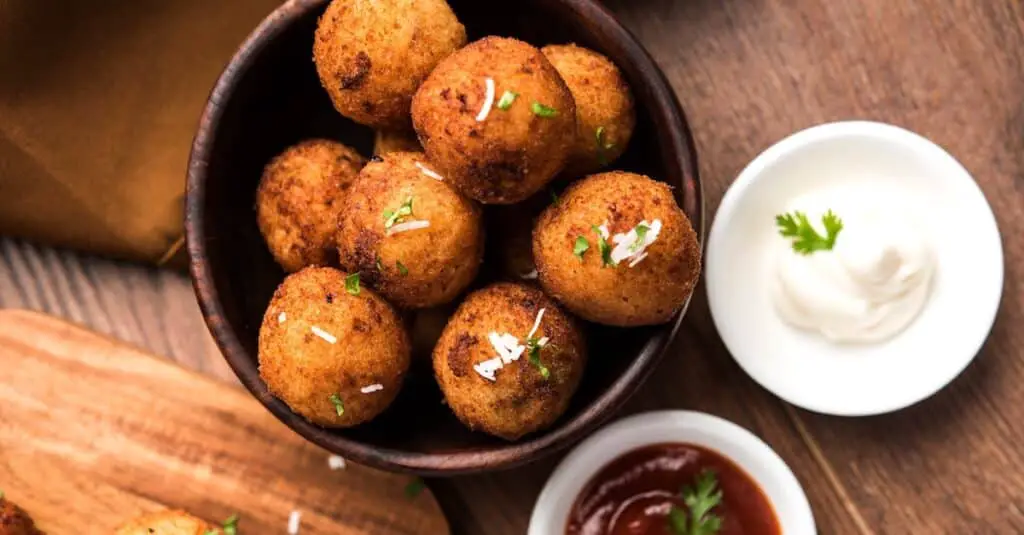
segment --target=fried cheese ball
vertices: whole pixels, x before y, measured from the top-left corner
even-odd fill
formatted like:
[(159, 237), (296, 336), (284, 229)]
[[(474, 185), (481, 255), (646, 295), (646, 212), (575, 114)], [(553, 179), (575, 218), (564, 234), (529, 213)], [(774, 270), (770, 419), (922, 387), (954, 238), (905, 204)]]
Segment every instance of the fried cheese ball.
[(562, 415), (578, 385), (586, 363), (585, 340), (575, 321), (539, 289), (518, 283), (497, 283), (469, 295), (449, 321), (432, 353), (435, 375), (447, 403), (459, 420), (472, 430), (480, 431), (508, 440), (515, 440), (527, 434), (547, 428)]
[(589, 49), (570, 44), (545, 46), (542, 51), (560, 74), (570, 89), (576, 104), (577, 133), (571, 157), (564, 172), (572, 178), (577, 178), (597, 170), (615, 161), (626, 149), (633, 132), (636, 121), (633, 96), (628, 85), (619, 69), (610, 59)]
[(332, 268), (309, 267), (287, 277), (275, 292), (266, 312), (260, 329), (258, 347), (259, 371), (270, 392), (312, 423), (325, 427), (349, 427), (369, 421), (385, 410), (398, 394), (410, 363), (410, 342), (400, 318), (389, 304), (351, 275)]
[(391, 152), (422, 152), (422, 148), (414, 133), (401, 130), (376, 130), (373, 153), (376, 157)]
[(143, 515), (131, 521), (117, 530), (115, 535), (204, 535), (211, 533), (221, 534), (221, 530), (214, 531), (206, 522), (183, 511), (173, 510), (165, 510)]
[(626, 327), (657, 324), (668, 322), (690, 296), (699, 276), (701, 257), (697, 236), (688, 218), (677, 205), (668, 185), (634, 173), (614, 171), (590, 176), (570, 186), (558, 203), (547, 208), (537, 222), (533, 235), (533, 252), (541, 284), (548, 293), (580, 317), (597, 323)]
[(512, 38), (487, 37), (470, 44), (441, 62), (420, 87), (413, 100), (412, 111), (413, 125), (428, 157), (454, 185), (470, 197), (487, 204), (509, 204), (521, 201), (543, 188), (564, 166), (575, 138), (575, 105), (568, 87), (551, 64), (539, 50), (524, 42)]
[(32, 519), (19, 507), (4, 497), (0, 497), (0, 535), (42, 535), (41, 531), (37, 529)]
[(366, 166), (351, 188), (346, 208), (339, 221), (337, 239), (340, 264), (351, 272), (360, 272), (366, 282), (400, 308), (422, 308), (450, 302), (472, 282), (482, 261), (484, 237), (481, 208), (455, 190), (432, 167), (421, 153), (394, 152), (386, 154)]
[(323, 139), (311, 139), (299, 143), (283, 151), (265, 167), (256, 195), (257, 222), (262, 235), (276, 261), (289, 273), (311, 265), (328, 265), (335, 256), (334, 233), (338, 216), (342, 209), (347, 189), (365, 163), (364, 159), (354, 150), (340, 143)]
[(378, 128), (408, 126), (411, 98), (420, 84), (441, 60), (466, 44), (465, 28), (457, 19), (445, 0), (333, 0), (318, 22), (313, 48), (315, 65), (322, 85), (341, 114), (359, 123)]

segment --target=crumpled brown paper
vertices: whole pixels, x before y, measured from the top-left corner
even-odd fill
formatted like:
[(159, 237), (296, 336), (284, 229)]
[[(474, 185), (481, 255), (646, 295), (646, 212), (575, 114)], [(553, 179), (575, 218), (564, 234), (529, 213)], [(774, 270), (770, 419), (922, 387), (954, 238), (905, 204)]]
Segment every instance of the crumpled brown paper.
[(132, 0), (71, 1), (57, 0), (0, 0), (0, 233), (112, 256), (157, 263), (169, 259), (180, 245), (182, 233), (182, 202), (188, 154), (198, 119), (213, 83), (242, 40), (281, 0), (174, 0), (143, 2)]

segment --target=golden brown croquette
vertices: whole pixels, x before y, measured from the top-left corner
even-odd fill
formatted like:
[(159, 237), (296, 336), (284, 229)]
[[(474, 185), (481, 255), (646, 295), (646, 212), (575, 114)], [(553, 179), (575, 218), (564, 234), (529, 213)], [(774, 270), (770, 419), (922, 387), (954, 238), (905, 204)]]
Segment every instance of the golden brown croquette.
[(613, 171), (590, 176), (570, 186), (558, 203), (548, 208), (539, 219), (533, 233), (533, 252), (541, 284), (546, 291), (577, 315), (594, 322), (624, 327), (666, 323), (691, 295), (700, 271), (701, 254), (696, 234), (689, 220), (676, 203), (669, 186), (639, 174)]
[(410, 363), (410, 342), (400, 318), (389, 304), (351, 275), (333, 268), (309, 267), (287, 277), (275, 292), (265, 314), (259, 334), (258, 353), (260, 375), (273, 395), (285, 402), (291, 409), (315, 424), (326, 427), (349, 427), (371, 420), (386, 409), (399, 392)]
[(342, 209), (347, 189), (366, 161), (355, 151), (340, 143), (323, 139), (310, 139), (288, 148), (272, 160), (265, 168), (256, 195), (256, 205), (258, 226), (275, 260), (289, 273), (311, 265), (327, 265), (335, 258), (334, 237), (338, 216)]
[[(473, 293), (462, 303), (445, 328), (433, 352), (434, 372), (447, 404), (461, 421), (470, 428), (509, 440), (515, 440), (529, 433), (547, 428), (562, 415), (578, 385), (586, 362), (585, 340), (575, 322), (538, 288), (514, 283), (498, 283)], [(515, 357), (503, 361), (494, 343), (510, 336), (518, 347), (502, 346), (507, 354)]]
[(571, 157), (563, 174), (575, 179), (595, 171), (615, 161), (626, 149), (635, 127), (634, 99), (628, 85), (618, 67), (606, 57), (591, 50), (571, 44), (545, 46), (542, 51), (564, 79), (574, 98), (576, 106), (577, 134)]
[(378, 128), (393, 128), (408, 127), (411, 98), (420, 84), (441, 60), (464, 45), (466, 41), (465, 29), (444, 0), (333, 0), (320, 19), (316, 30), (313, 50), (316, 67), (322, 85), (341, 114), (359, 123)]
[(214, 530), (204, 521), (183, 511), (175, 510), (164, 510), (143, 515), (130, 521), (119, 529), (115, 535), (206, 535), (211, 532), (219, 535), (223, 532), (219, 529)]
[(569, 89), (551, 64), (539, 50), (524, 42), (512, 38), (487, 37), (468, 45), (442, 61), (424, 82), (413, 99), (412, 112), (413, 124), (428, 157), (453, 184), (471, 198), (490, 204), (508, 204), (518, 202), (539, 191), (561, 170), (566, 161), (575, 138), (575, 105)]
[(351, 188), (347, 208), (340, 218), (337, 241), (341, 265), (349, 271), (361, 273), (366, 283), (397, 305), (404, 308), (421, 308), (450, 302), (473, 281), (482, 260), (484, 239), (481, 209), (476, 203), (463, 196), (447, 183), (447, 178), (437, 173), (421, 153), (392, 152), (366, 165)]

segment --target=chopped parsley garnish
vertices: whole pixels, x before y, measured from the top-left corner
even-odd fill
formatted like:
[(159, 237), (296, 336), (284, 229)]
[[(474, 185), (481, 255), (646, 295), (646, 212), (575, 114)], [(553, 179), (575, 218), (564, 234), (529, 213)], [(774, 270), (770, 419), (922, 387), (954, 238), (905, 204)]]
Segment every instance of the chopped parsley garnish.
[(396, 266), (400, 274), (400, 275), (404, 276), (408, 275), (409, 271), (405, 265), (400, 261), (396, 261)]
[(422, 492), (425, 487), (425, 483), (422, 479), (418, 477), (413, 477), (405, 487), (405, 494), (407, 498), (412, 499), (418, 496)]
[(396, 210), (385, 210), (382, 215), (384, 220), (384, 225), (386, 229), (389, 229), (396, 224), (400, 222), (413, 213), (413, 197), (409, 196)]
[(224, 535), (236, 535), (238, 526), (239, 518), (239, 514), (234, 514), (224, 521), (223, 526)]
[(550, 118), (556, 116), (558, 112), (555, 108), (547, 106), (538, 102), (534, 101), (531, 106), (531, 111), (536, 115), (540, 117), (546, 118)]
[(549, 189), (548, 191), (551, 198), (551, 201), (553, 205), (557, 205), (559, 202), (559, 196), (557, 192), (553, 189)]
[(828, 236), (821, 236), (812, 225), (805, 213), (796, 210), (791, 213), (777, 215), (775, 219), (776, 224), (779, 228), (780, 235), (786, 238), (792, 238), (792, 247), (795, 252), (804, 255), (808, 255), (816, 251), (832, 250), (835, 244), (837, 236), (843, 228), (842, 220), (829, 209), (822, 217), (822, 222)]
[(582, 262), (584, 253), (591, 247), (588, 241), (585, 237), (581, 235), (576, 239), (573, 250), (573, 254), (578, 257)]
[(512, 91), (506, 90), (502, 95), (499, 100), (497, 104), (498, 109), (503, 110), (508, 110), (514, 102), (518, 96), (518, 93)]
[(359, 295), (360, 291), (360, 276), (359, 271), (346, 276), (344, 282), (346, 291), (352, 295)]
[(635, 226), (636, 237), (637, 235), (636, 241), (632, 244), (629, 251), (634, 253), (640, 250), (644, 246), (646, 238), (647, 232), (651, 229), (646, 225), (642, 223)]
[(723, 494), (718, 487), (717, 479), (713, 471), (705, 470), (698, 476), (694, 487), (683, 487), (681, 494), (688, 511), (675, 506), (670, 509), (668, 519), (670, 531), (676, 535), (713, 535), (719, 532), (721, 528), (722, 518), (710, 512), (721, 503)]
[(329, 398), (329, 399), (334, 406), (338, 416), (342, 416), (345, 411), (343, 402), (338, 393), (332, 393)]
[(540, 339), (536, 337), (531, 337), (526, 342), (526, 346), (528, 354), (529, 362), (536, 367), (537, 367), (541, 375), (545, 380), (549, 378), (550, 372), (546, 366), (540, 361), (540, 353), (542, 346), (540, 344)]
[(222, 524), (221, 532), (219, 533), (215, 530), (207, 530), (203, 535), (237, 535), (238, 531), (239, 514), (233, 514), (225, 520)]
[(598, 236), (598, 246), (602, 260), (602, 267), (612, 266), (616, 265), (611, 256), (611, 248), (605, 238), (598, 226), (592, 226), (592, 228)]
[(669, 511), (668, 520), (671, 533), (678, 535), (686, 535), (690, 534), (686, 513), (681, 509), (673, 505)]

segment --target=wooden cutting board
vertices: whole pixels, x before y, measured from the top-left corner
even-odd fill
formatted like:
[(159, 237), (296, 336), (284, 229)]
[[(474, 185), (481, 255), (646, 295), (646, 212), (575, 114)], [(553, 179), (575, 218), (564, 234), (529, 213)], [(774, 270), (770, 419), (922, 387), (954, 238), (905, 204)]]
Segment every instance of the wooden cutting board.
[(12, 501), (21, 505), (49, 535), (110, 534), (118, 524), (140, 513), (165, 508), (181, 508), (214, 523), (236, 512), (241, 516), (240, 533), (258, 535), (285, 533), (291, 511), (301, 511), (301, 535), (330, 534), (448, 534), (448, 524), (428, 489), (411, 498), (405, 494), (409, 478), (349, 464), (345, 470), (331, 471), (326, 452), (304, 441), (279, 422), (243, 390), (201, 376), (113, 340), (50, 317), (31, 312), (0, 310), (0, 487)]

